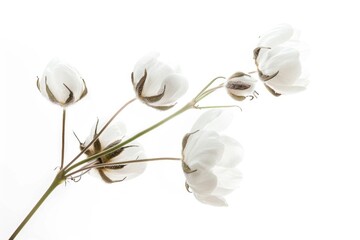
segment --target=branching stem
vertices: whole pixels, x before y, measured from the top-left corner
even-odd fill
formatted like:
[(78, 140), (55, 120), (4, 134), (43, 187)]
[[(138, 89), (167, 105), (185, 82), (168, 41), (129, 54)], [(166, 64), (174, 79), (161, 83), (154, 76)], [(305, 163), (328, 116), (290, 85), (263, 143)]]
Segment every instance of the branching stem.
[(75, 174), (88, 170), (96, 168), (112, 167), (122, 165), (130, 164), (134, 163), (149, 162), (155, 161), (172, 160), (178, 161), (182, 159), (181, 158), (167, 157), (163, 157), (159, 158), (155, 158), (137, 159), (119, 162), (108, 163), (104, 163), (87, 166), (84, 167), (71, 173), (66, 174), (65, 178), (67, 178)]
[(90, 147), (99, 137), (110, 124), (121, 111), (123, 110), (130, 104), (136, 100), (136, 98), (133, 98), (122, 106), (108, 121), (102, 128), (99, 132), (93, 139), (73, 160), (66, 165), (64, 169), (66, 169), (70, 167), (81, 155), (87, 151)]

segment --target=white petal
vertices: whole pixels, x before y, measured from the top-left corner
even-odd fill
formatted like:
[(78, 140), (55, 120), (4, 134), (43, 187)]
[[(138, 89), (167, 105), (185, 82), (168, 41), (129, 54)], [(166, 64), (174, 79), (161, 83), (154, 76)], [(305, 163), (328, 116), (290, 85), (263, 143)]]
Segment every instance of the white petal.
[[(305, 90), (306, 88), (306, 84), (300, 85), (283, 85), (270, 82), (267, 82), (266, 85), (267, 85), (274, 90), (274, 91), (283, 95), (287, 94), (291, 94), (300, 92)], [(302, 80), (301, 78), (299, 82)]]
[[(138, 162), (140, 163), (134, 163), (128, 164), (124, 167), (120, 169), (105, 169), (103, 170), (107, 177), (108, 177), (112, 180), (121, 180), (125, 178), (126, 176), (126, 180), (128, 180), (138, 176), (139, 175), (143, 173), (146, 167), (146, 163), (142, 162)], [(137, 145), (139, 146), (137, 147), (132, 147), (126, 148), (115, 158), (111, 159), (108, 163), (117, 162), (129, 161), (139, 159), (141, 159), (145, 157), (143, 148), (135, 142), (131, 144), (133, 145)]]
[(264, 71), (271, 71), (267, 68), (273, 67), (272, 71), (273, 71), (278, 71), (278, 65), (285, 61), (295, 59), (299, 59), (300, 55), (300, 53), (297, 49), (293, 48), (288, 48), (280, 46), (274, 48), (270, 50), (265, 50), (266, 54), (262, 55), (264, 56), (258, 59), (259, 68)]
[(152, 66), (158, 62), (157, 58), (158, 58), (160, 54), (156, 52), (152, 52), (154, 53), (150, 53), (144, 56), (140, 59), (138, 61), (135, 65), (134, 68), (133, 72), (134, 78), (134, 84), (136, 85), (139, 81), (144, 75), (145, 69), (151, 68)]
[(218, 182), (216, 189), (210, 194), (220, 196), (224, 196), (230, 193), (235, 189), (239, 187), (242, 178), (242, 174), (241, 173), (238, 169), (234, 168), (227, 168), (217, 167), (213, 169), (213, 173), (217, 176)]
[(187, 145), (184, 152), (184, 160), (187, 165), (193, 170), (198, 169), (210, 169), (221, 160), (224, 152), (224, 145), (219, 139), (220, 136), (214, 131), (201, 131), (194, 134), (196, 136), (191, 136), (188, 141)]
[[(120, 122), (115, 122), (117, 123), (113, 123), (105, 129), (103, 133), (100, 135), (99, 139), (102, 147), (105, 148), (112, 143), (118, 140), (120, 140), (125, 136), (126, 132), (126, 127), (124, 123)], [(100, 131), (103, 125), (101, 125), (99, 124), (98, 128), (98, 132)]]
[(147, 76), (144, 87), (142, 92), (142, 96), (148, 97), (160, 94), (163, 90), (166, 77), (172, 74), (174, 71), (171, 67), (163, 63), (158, 61), (154, 65), (147, 69)]
[(52, 59), (47, 66), (44, 71), (40, 84), (40, 90), (43, 95), (48, 98), (48, 95), (46, 89), (46, 83), (54, 96), (59, 103), (65, 103), (68, 98), (70, 93), (69, 89), (73, 92), (74, 101), (78, 101), (83, 92), (84, 88), (84, 84), (82, 79), (78, 71), (73, 67), (63, 62), (58, 59)]
[[(116, 141), (121, 139), (125, 136), (126, 132), (126, 126), (121, 122), (115, 122), (117, 123), (113, 123), (105, 129), (105, 131), (100, 135), (99, 139), (101, 146), (102, 149), (106, 148), (108, 145)], [(105, 122), (101, 120), (98, 124), (95, 123), (92, 128), (90, 134), (84, 143), (84, 145), (88, 145), (93, 139), (95, 134), (95, 129), (97, 135), (105, 124)]]
[(133, 164), (129, 164), (124, 167), (120, 169), (109, 169), (103, 170), (107, 177), (114, 181), (119, 181), (124, 179), (129, 180), (130, 180), (142, 174), (146, 168), (146, 163), (131, 163)]
[(291, 39), (294, 33), (294, 30), (290, 25), (286, 24), (280, 24), (266, 33), (261, 36), (259, 40), (258, 46), (261, 47), (273, 47)]
[(225, 198), (216, 196), (206, 195), (194, 194), (195, 197), (201, 202), (205, 204), (209, 204), (209, 205), (222, 207), (224, 206), (228, 206), (227, 202), (226, 202)]
[(239, 163), (243, 158), (244, 151), (243, 148), (238, 141), (230, 137), (226, 136), (222, 135), (224, 136), (220, 136), (220, 141), (224, 144), (225, 148), (223, 153), (222, 158), (218, 163), (217, 165), (219, 166), (226, 167), (234, 167), (238, 165)]
[(212, 109), (213, 110), (209, 110), (202, 114), (192, 127), (191, 132), (194, 132), (198, 130), (205, 129), (203, 130), (221, 131), (225, 129), (231, 122), (233, 118), (232, 112), (230, 110)]
[(299, 54), (296, 50), (292, 51), (289, 50), (277, 55), (270, 58), (265, 62), (262, 63), (259, 67), (263, 74), (268, 75), (272, 75), (278, 72), (278, 74), (273, 78), (270, 81), (277, 84), (286, 85), (292, 85), (300, 76), (302, 72), (301, 62), (300, 61)]
[(179, 98), (185, 94), (188, 88), (188, 83), (186, 79), (183, 75), (174, 73), (176, 74), (171, 74), (167, 76), (164, 80), (164, 85), (166, 86), (166, 90), (164, 95), (162, 99), (157, 103), (155, 104), (164, 105), (173, 105)]
[(191, 173), (185, 174), (186, 178), (186, 182), (188, 183), (191, 189), (194, 193), (201, 194), (208, 194), (212, 192), (216, 188), (217, 184), (217, 180), (216, 176), (212, 173), (208, 171), (204, 170), (198, 170), (198, 171)]

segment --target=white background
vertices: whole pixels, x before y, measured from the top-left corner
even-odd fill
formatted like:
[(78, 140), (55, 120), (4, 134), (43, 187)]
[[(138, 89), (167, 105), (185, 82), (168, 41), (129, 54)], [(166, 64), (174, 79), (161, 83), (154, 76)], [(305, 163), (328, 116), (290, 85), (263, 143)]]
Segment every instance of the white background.
[[(221, 75), (228, 76), (237, 71), (253, 71), (252, 51), (260, 34), (266, 29), (279, 23), (289, 23), (301, 30), (301, 38), (310, 48), (311, 83), (307, 91), (297, 95), (273, 98), (259, 85), (260, 98), (254, 101), (242, 103), (243, 112), (238, 112), (228, 133), (240, 141), (247, 152), (240, 166), (243, 176), (241, 187), (228, 197), (229, 208), (219, 208), (203, 205), (184, 189), (184, 178), (178, 162), (150, 163), (142, 176), (133, 180), (109, 186), (90, 176), (86, 176), (78, 183), (70, 183), (57, 189), (34, 216), (19, 235), (18, 239), (32, 240), (95, 239), (240, 239), (248, 240), (279, 239), (360, 239), (360, 217), (359, 96), (359, 49), (360, 39), (356, 1), (225, 1), (11, 1), (3, 0), (0, 5), (1, 152), (0, 165), (0, 239), (7, 239), (51, 182), (60, 158), (61, 109), (50, 103), (38, 93), (35, 83), (36, 76), (40, 76), (47, 62), (54, 57), (60, 57), (75, 66), (86, 79), (90, 93), (88, 97), (68, 110), (67, 147), (66, 159), (71, 159), (78, 151), (72, 129), (84, 140), (97, 116), (106, 118), (134, 95), (129, 77), (136, 60), (147, 52), (155, 50), (179, 62), (191, 85), (187, 95), (177, 105), (183, 104), (212, 78)], [(149, 157), (168, 156), (179, 156), (181, 138), (190, 128), (199, 112), (193, 111), (181, 116), (141, 139)], [(118, 117), (128, 125), (129, 136), (164, 117), (169, 113), (155, 111), (137, 102)], [(208, 100), (207, 104), (234, 104), (233, 100), (221, 92)]]

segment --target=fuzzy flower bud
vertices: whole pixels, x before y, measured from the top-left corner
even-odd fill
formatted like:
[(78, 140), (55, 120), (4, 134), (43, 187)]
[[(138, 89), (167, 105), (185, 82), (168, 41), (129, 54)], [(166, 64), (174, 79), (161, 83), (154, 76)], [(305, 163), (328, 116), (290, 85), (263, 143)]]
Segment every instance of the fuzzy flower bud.
[[(131, 179), (143, 173), (146, 167), (146, 163), (118, 164), (115, 163), (125, 161), (134, 160), (145, 157), (144, 150), (138, 142), (133, 141), (131, 145), (126, 145), (107, 155), (100, 157), (96, 160), (96, 164), (110, 164), (114, 163), (115, 165), (92, 169), (91, 171), (95, 176), (99, 176), (105, 183), (113, 183)], [(126, 128), (124, 124), (120, 122), (118, 122), (109, 126), (91, 146), (91, 147), (86, 150), (85, 154), (89, 157), (100, 152), (108, 149), (118, 144), (120, 144), (126, 133)], [(97, 122), (92, 129), (91, 133), (84, 143), (80, 143), (80, 149), (83, 150), (94, 138), (98, 133), (102, 125)]]
[(182, 166), (186, 179), (185, 185), (188, 191), (191, 191), (198, 200), (203, 203), (215, 206), (227, 206), (225, 196), (238, 187), (242, 175), (236, 167), (243, 158), (243, 150), (240, 144), (235, 139), (219, 133), (230, 123), (231, 119), (229, 112), (216, 109), (205, 112), (197, 121), (194, 125), (190, 133), (186, 134), (182, 143)]
[(260, 37), (258, 46), (254, 51), (254, 58), (257, 66), (260, 79), (262, 80), (267, 88), (273, 95), (278, 96), (285, 94), (298, 92), (305, 89), (308, 82), (307, 77), (303, 72), (302, 63), (303, 50), (300, 50), (302, 44), (301, 44), (296, 35), (293, 28), (290, 25), (282, 24), (271, 30), (267, 33)]
[(41, 94), (52, 102), (61, 106), (66, 107), (78, 101), (84, 97), (87, 93), (87, 88), (84, 80), (76, 69), (68, 64), (63, 62), (58, 59), (54, 59), (49, 62), (45, 69), (42, 78), (37, 80), (37, 87)]
[(158, 60), (159, 54), (149, 54), (140, 59), (135, 65), (131, 78), (132, 78), (132, 83), (136, 94), (139, 100), (151, 107), (161, 110), (166, 110), (174, 106), (179, 98), (184, 95), (188, 88), (188, 84), (186, 78), (180, 74), (178, 70), (169, 66), (169, 65)]
[(241, 101), (250, 96), (252, 97), (254, 92), (257, 81), (257, 80), (253, 78), (249, 75), (241, 72), (236, 72), (229, 78), (226, 84), (226, 88), (230, 96), (237, 100)]

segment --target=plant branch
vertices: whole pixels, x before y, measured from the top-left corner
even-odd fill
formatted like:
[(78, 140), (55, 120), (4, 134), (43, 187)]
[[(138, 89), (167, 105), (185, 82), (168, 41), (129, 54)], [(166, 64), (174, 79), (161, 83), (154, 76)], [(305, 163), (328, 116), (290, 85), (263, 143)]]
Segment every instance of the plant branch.
[(161, 125), (175, 117), (188, 110), (193, 108), (195, 103), (194, 100), (192, 100), (182, 108), (177, 111), (164, 119), (155, 124), (136, 134), (132, 137), (112, 147), (93, 155), (71, 166), (66, 170), (66, 175), (70, 170), (74, 169), (79, 166), (90, 161), (109, 154), (113, 152), (138, 138), (143, 135), (147, 133)]

